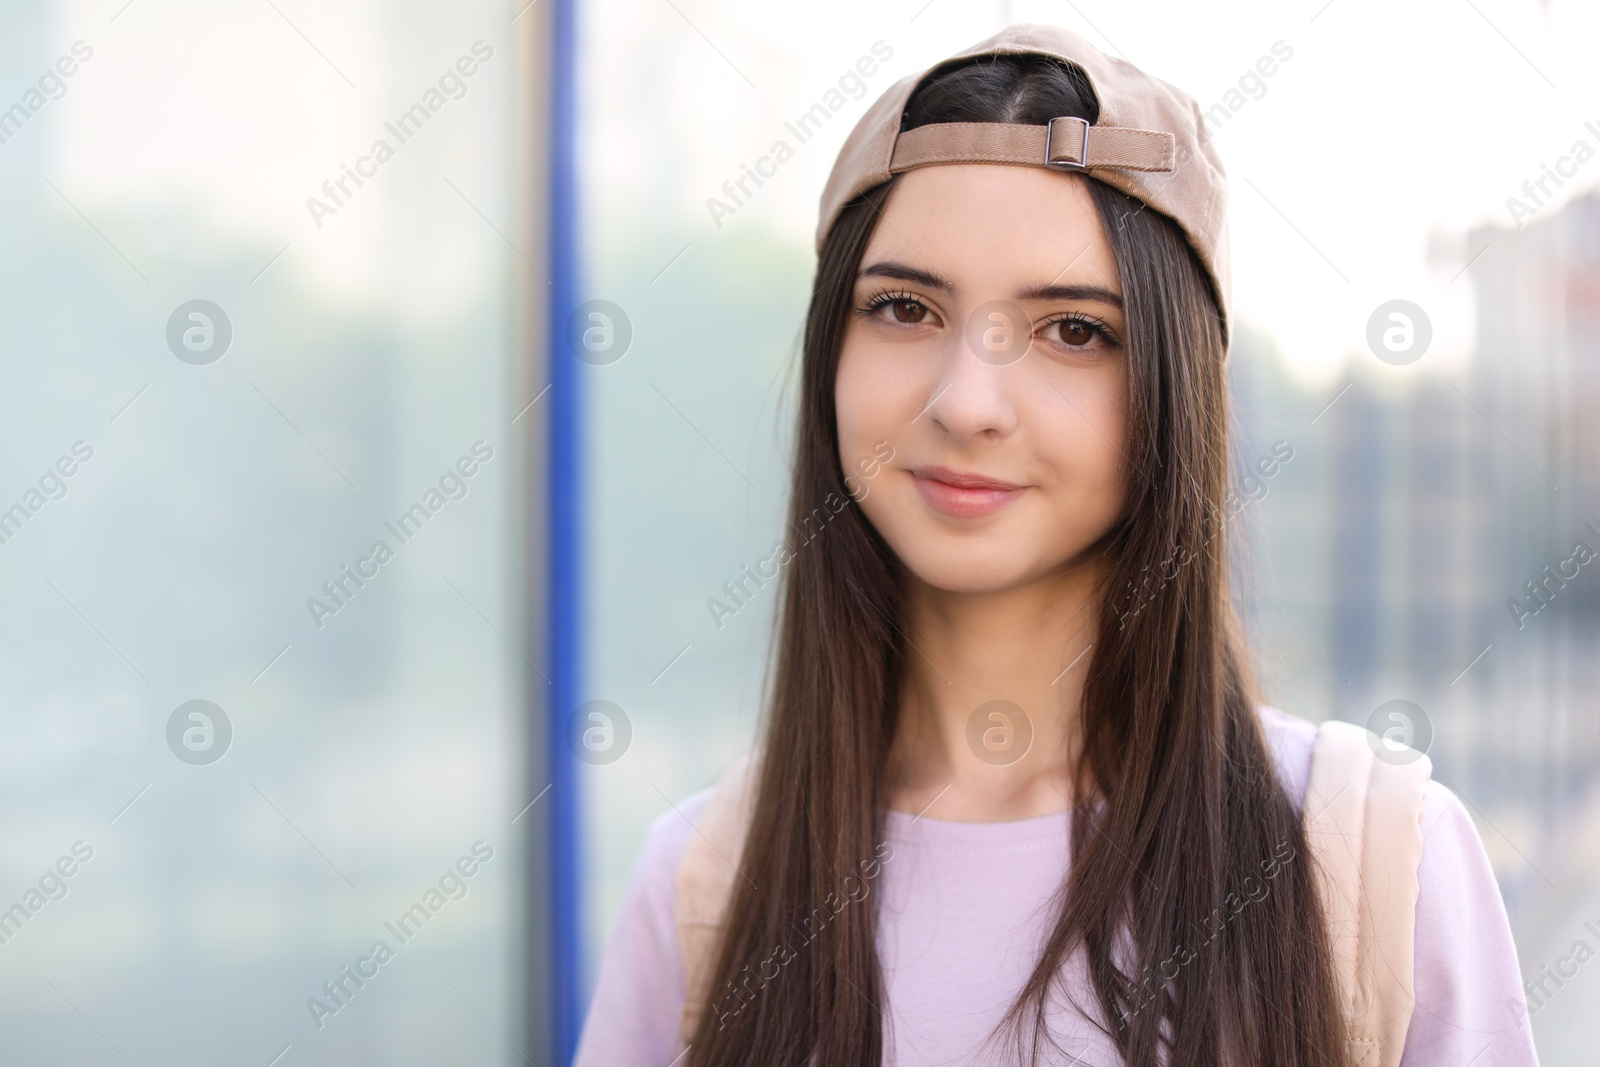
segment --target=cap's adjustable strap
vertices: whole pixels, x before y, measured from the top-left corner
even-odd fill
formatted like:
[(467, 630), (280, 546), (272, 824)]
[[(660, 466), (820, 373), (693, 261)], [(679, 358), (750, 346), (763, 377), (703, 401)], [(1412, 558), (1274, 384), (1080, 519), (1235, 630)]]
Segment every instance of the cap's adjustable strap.
[(1127, 170), (1169, 172), (1175, 169), (1175, 135), (1169, 132), (1117, 127), (1093, 126), (1080, 117), (1064, 115), (1043, 126), (1002, 123), (940, 123), (915, 128), (898, 134), (889, 169), (892, 174), (932, 164), (973, 163), (999, 163), (1053, 166), (1065, 169), (1119, 168)]

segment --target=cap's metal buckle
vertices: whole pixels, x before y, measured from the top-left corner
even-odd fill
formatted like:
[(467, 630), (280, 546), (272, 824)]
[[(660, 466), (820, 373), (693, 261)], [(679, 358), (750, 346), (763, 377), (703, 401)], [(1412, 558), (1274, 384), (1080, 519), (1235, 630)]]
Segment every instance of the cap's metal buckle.
[[(1073, 116), (1061, 116), (1046, 124), (1047, 134), (1043, 162), (1045, 166), (1071, 170), (1086, 170), (1087, 168), (1089, 122), (1081, 117)], [(1054, 123), (1063, 120), (1081, 123), (1083, 127), (1083, 135), (1081, 140), (1084, 163), (1070, 160), (1062, 160), (1056, 161), (1051, 159), (1051, 145)]]

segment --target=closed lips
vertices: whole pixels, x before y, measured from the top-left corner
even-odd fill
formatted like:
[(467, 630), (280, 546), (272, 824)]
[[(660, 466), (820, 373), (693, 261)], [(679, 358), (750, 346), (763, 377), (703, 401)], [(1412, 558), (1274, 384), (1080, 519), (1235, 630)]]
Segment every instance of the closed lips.
[(958, 488), (971, 489), (1020, 490), (1024, 485), (977, 474), (959, 472), (939, 466), (930, 466), (912, 470), (913, 475), (921, 479), (932, 479)]
[(931, 509), (955, 518), (977, 518), (995, 513), (1015, 499), (1028, 486), (971, 472), (958, 472), (945, 467), (931, 466), (911, 470), (919, 492)]

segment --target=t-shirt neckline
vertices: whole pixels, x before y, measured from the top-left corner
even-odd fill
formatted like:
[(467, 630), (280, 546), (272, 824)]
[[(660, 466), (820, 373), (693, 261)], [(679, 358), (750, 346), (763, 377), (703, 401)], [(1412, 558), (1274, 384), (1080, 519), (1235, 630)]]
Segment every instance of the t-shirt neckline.
[(918, 816), (891, 809), (883, 809), (885, 817), (885, 835), (891, 839), (906, 842), (1008, 845), (1026, 841), (1066, 840), (1070, 829), (1072, 811), (1064, 810), (1021, 819), (995, 822), (962, 822), (938, 819), (926, 815)]

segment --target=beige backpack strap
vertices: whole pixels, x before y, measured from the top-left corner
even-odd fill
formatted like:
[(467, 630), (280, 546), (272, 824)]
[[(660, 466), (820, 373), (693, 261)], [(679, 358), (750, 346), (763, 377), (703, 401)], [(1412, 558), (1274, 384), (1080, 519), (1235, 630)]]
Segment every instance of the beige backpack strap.
[(1341, 993), (1355, 1067), (1398, 1067), (1414, 1004), (1413, 967), (1415, 912), (1422, 845), (1421, 824), (1424, 791), (1431, 776), (1431, 761), (1421, 753), (1398, 749), (1396, 758), (1378, 759), (1374, 746), (1387, 744), (1357, 725), (1334, 720), (1322, 723), (1314, 746), (1304, 809), (1305, 831), (1316, 862), (1315, 877), (1330, 933), (1338, 987)]
[(710, 998), (709, 982), (717, 948), (717, 940), (738, 872), (758, 764), (753, 754), (746, 754), (721, 777), (680, 859), (676, 882), (675, 927), (686, 980), (687, 999), (682, 1012), (680, 1030), (682, 1042), (687, 1045)]

